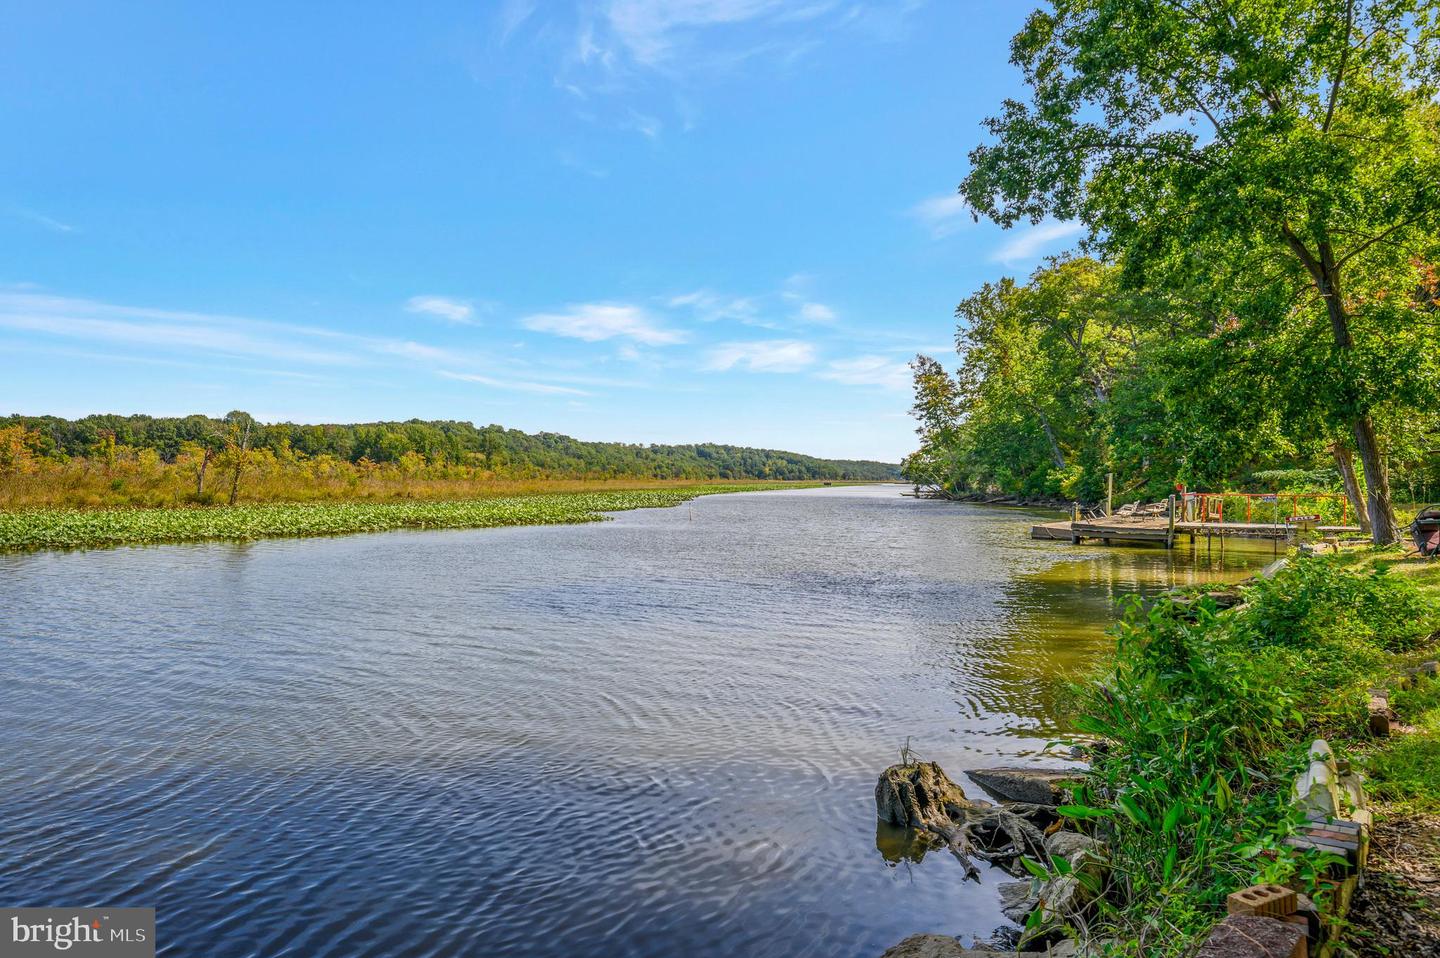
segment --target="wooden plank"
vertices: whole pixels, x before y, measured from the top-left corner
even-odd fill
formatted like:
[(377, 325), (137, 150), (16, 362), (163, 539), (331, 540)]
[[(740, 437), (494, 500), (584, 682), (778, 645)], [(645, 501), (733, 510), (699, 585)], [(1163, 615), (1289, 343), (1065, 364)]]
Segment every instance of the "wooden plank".
[(1124, 519), (1116, 519), (1072, 523), (1072, 534), (1084, 538), (1115, 539), (1130, 541), (1168, 541), (1168, 521), (1160, 518)]

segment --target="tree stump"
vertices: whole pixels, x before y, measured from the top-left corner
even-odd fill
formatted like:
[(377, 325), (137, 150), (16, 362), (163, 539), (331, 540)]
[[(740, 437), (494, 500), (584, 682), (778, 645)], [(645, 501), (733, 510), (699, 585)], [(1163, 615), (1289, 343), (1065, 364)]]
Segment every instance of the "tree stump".
[(928, 825), (953, 824), (957, 817), (963, 822), (965, 811), (973, 807), (960, 786), (950, 780), (936, 762), (915, 762), (905, 765), (890, 766), (881, 774), (875, 790), (877, 813), (881, 821), (907, 828), (924, 828)]

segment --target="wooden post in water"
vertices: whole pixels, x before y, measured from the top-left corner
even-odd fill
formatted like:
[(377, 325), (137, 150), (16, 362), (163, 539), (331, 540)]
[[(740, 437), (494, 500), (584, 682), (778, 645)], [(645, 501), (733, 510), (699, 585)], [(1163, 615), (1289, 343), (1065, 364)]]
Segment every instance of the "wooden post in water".
[(1168, 506), (1167, 513), (1168, 519), (1167, 528), (1166, 545), (1167, 549), (1173, 549), (1174, 545), (1176, 514), (1176, 497), (1172, 492), (1168, 499)]

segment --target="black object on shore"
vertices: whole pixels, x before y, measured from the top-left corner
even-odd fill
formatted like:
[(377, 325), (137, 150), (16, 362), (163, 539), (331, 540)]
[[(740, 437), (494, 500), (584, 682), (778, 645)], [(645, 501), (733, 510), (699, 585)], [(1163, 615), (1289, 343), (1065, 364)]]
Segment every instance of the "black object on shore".
[(1422, 556), (1432, 557), (1440, 554), (1440, 505), (1431, 505), (1420, 511), (1409, 527), (1414, 543)]

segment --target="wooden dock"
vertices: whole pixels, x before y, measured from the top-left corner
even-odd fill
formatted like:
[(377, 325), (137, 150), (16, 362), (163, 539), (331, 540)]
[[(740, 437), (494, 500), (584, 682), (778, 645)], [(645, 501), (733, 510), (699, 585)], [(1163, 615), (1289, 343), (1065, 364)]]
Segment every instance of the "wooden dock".
[[(1287, 524), (1177, 521), (1172, 524), (1166, 516), (1112, 516), (1078, 521), (1061, 521), (1038, 524), (1031, 527), (1031, 539), (1063, 541), (1079, 544), (1086, 540), (1099, 540), (1107, 544), (1111, 542), (1156, 542), (1173, 548), (1174, 541), (1183, 535), (1193, 542), (1202, 537), (1233, 537), (1287, 541), (1295, 535), (1296, 527)], [(1317, 526), (1314, 531), (1323, 536), (1359, 534), (1359, 526)]]

